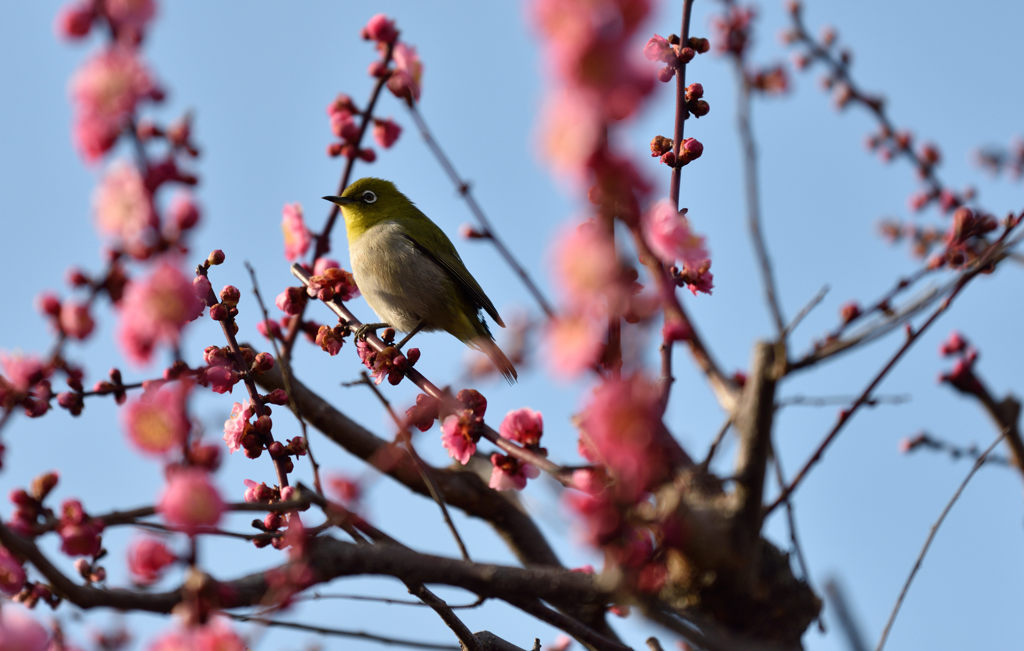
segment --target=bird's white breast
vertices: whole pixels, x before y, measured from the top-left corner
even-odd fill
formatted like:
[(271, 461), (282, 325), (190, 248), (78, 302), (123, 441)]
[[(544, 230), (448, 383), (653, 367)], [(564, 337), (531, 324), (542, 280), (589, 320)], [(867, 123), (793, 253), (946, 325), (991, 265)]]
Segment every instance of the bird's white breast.
[(404, 236), (402, 227), (394, 221), (375, 224), (360, 236), (355, 246), (350, 246), (350, 256), (354, 277), (363, 297), (381, 320), (403, 332), (411, 331), (421, 320), (426, 321), (426, 329), (430, 331), (434, 314), (443, 313), (454, 290), (453, 283), (448, 273)]

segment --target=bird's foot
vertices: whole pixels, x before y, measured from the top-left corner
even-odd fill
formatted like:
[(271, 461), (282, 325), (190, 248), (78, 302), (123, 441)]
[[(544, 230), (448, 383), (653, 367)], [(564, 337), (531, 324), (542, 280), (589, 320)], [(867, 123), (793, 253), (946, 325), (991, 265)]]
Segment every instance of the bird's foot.
[(403, 338), (400, 341), (396, 346), (397, 350), (402, 350), (403, 346), (416, 334), (424, 327), (424, 322), (420, 321), (415, 328), (411, 331)]
[(366, 324), (363, 324), (354, 330), (353, 335), (356, 340), (361, 339), (365, 340), (367, 334), (375, 334), (378, 329), (385, 327), (389, 327), (389, 324), (385, 323), (370, 323)]

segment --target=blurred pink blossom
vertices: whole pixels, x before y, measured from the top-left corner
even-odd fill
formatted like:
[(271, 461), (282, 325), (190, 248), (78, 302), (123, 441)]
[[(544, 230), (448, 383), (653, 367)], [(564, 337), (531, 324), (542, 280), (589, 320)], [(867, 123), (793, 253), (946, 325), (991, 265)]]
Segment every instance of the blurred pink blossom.
[(191, 387), (187, 382), (173, 382), (156, 389), (147, 389), (137, 398), (129, 401), (122, 412), (122, 420), (130, 440), (143, 452), (150, 454), (161, 455), (180, 448), (184, 443), (190, 429), (190, 424), (186, 409), (186, 399)]
[(293, 261), (305, 255), (312, 241), (310, 232), (304, 223), (303, 212), (300, 203), (285, 204), (282, 213), (282, 221), (281, 226), (284, 238), (285, 248), (285, 256), (287, 260)]
[(212, 482), (209, 473), (202, 469), (188, 467), (174, 470), (168, 477), (166, 486), (158, 504), (157, 509), (169, 524), (189, 534), (194, 534), (203, 527), (216, 525), (220, 520), (224, 508), (224, 504), (219, 492)]
[(142, 364), (149, 361), (157, 344), (164, 343), (172, 346), (178, 344), (183, 327), (202, 313), (204, 304), (197, 296), (192, 281), (169, 260), (164, 258), (147, 278), (129, 284), (121, 303), (119, 338), (126, 355), (134, 362)]

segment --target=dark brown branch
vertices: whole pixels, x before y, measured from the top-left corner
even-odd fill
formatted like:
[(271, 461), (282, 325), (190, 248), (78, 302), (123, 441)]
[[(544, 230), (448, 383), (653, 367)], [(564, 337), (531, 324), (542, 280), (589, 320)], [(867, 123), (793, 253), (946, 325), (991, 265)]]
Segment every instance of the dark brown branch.
[[(735, 515), (736, 554), (754, 559), (753, 549), (760, 537), (765, 474), (771, 447), (776, 381), (785, 359), (782, 345), (765, 342), (757, 342), (754, 347), (749, 376), (743, 390), (734, 418), (734, 424), (739, 440), (735, 471), (737, 509)], [(751, 584), (757, 572), (756, 562), (749, 564)]]
[(616, 639), (611, 639), (591, 629), (575, 618), (566, 615), (544, 605), (540, 600), (528, 598), (511, 601), (512, 605), (542, 621), (557, 627), (591, 649), (602, 651), (629, 651), (630, 647), (624, 645)]
[(981, 403), (986, 412), (997, 426), (1004, 432), (1011, 459), (1019, 472), (1024, 473), (1024, 442), (1021, 437), (1019, 426), (1021, 407), (1020, 401), (1014, 395), (1008, 395), (998, 402), (979, 377), (975, 376), (978, 385), (977, 391), (973, 393)]
[(462, 647), (466, 651), (482, 651), (473, 634), (445, 602), (421, 583), (414, 583), (406, 582), (410, 592), (417, 597), (437, 613), (442, 620), (452, 631), (460, 642)]
[[(427, 468), (447, 504), (491, 523), (506, 540), (523, 563), (538, 565), (560, 565), (556, 555), (532, 520), (513, 502), (503, 494), (489, 489), (479, 476), (469, 470)], [(380, 469), (393, 479), (425, 497), (430, 497), (429, 489), (412, 460), (404, 455), (388, 455), (390, 443), (364, 428), (334, 408), (298, 380), (293, 378), (293, 388), (296, 402), (300, 405), (310, 424), (348, 452)], [(276, 368), (257, 377), (261, 385), (269, 390), (281, 386), (281, 376)], [(388, 466), (382, 466), (382, 460), (387, 460)]]

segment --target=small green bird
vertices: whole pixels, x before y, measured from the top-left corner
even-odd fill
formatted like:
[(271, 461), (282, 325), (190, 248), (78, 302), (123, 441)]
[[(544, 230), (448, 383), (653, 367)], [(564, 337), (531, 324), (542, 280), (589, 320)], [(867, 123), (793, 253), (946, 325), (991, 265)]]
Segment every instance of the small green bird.
[(340, 196), (322, 197), (340, 207), (345, 220), (351, 265), (356, 283), (367, 302), (382, 321), (399, 331), (410, 333), (406, 340), (418, 331), (445, 330), (468, 345), (485, 353), (511, 384), (518, 376), (512, 363), (496, 344), (480, 313), (481, 308), (501, 327), (505, 326), (493, 304), (466, 268), (454, 246), (438, 226), (425, 215), (389, 181), (376, 178), (362, 178), (349, 185)]

